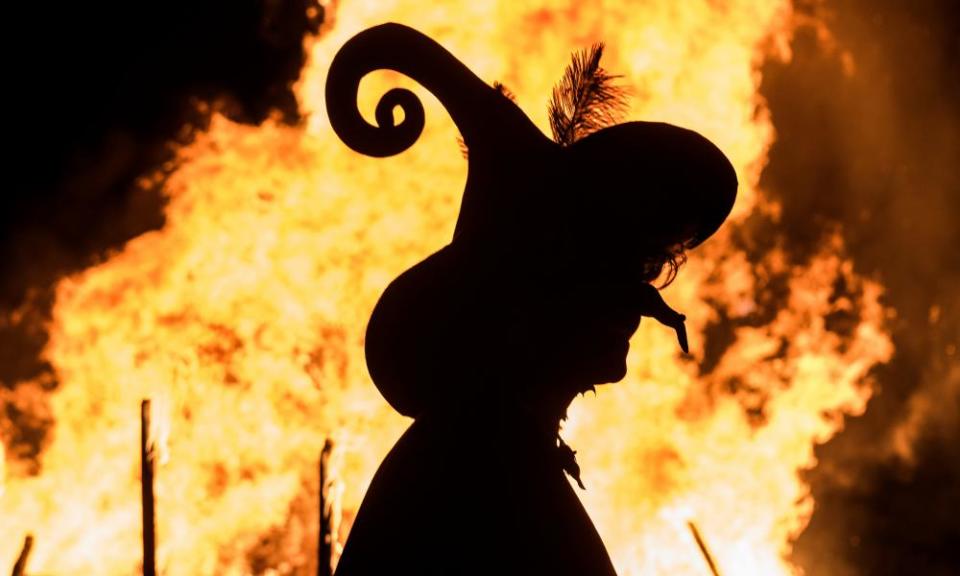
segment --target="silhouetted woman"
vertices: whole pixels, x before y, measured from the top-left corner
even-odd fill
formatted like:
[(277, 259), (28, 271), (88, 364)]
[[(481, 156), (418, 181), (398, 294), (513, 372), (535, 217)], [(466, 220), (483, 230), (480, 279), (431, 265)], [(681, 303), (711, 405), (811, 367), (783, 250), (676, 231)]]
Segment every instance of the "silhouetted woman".
[[(341, 49), (331, 65), (326, 88), (328, 112), (334, 131), (356, 152), (381, 157), (400, 153), (415, 142), (423, 129), (424, 111), (417, 97), (405, 89), (391, 89), (376, 106), (377, 127), (367, 123), (356, 108), (359, 79), (375, 69), (392, 69), (411, 76), (438, 97), (459, 127), (468, 150), (469, 172), (453, 242), (394, 279), (380, 299), (367, 326), (366, 361), (376, 386), (397, 411), (416, 419), (382, 463), (359, 509), (337, 571), (337, 575), (609, 575), (615, 573), (602, 541), (564, 474), (581, 482), (572, 451), (558, 438), (559, 423), (576, 394), (624, 378), (629, 340), (644, 315), (674, 328), (685, 349), (684, 317), (667, 306), (651, 283), (665, 272), (670, 280), (689, 249), (717, 230), (732, 206), (738, 184), (731, 164), (716, 147), (697, 133), (666, 124), (637, 122), (609, 125), (623, 99), (599, 64), (602, 45), (578, 55), (554, 95), (550, 112), (555, 141), (543, 136), (500, 86), (489, 87), (436, 42), (410, 28), (390, 23), (360, 32)], [(393, 108), (403, 108), (404, 121), (394, 126)]]

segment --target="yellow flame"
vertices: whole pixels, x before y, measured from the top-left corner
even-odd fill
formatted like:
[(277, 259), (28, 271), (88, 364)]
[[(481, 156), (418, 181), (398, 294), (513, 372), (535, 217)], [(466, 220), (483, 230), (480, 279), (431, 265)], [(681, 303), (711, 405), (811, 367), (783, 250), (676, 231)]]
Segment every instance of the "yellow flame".
[(2, 443), (0, 443), (0, 498), (2, 498), (5, 490), (6, 472), (5, 465), (5, 461), (6, 457), (4, 448)]
[[(379, 462), (407, 424), (379, 396), (366, 374), (362, 351), (363, 328), (374, 303), (391, 278), (450, 240), (466, 173), (453, 125), (437, 102), (418, 88), (427, 108), (427, 129), (410, 151), (382, 161), (353, 154), (330, 132), (321, 94), (327, 66), (342, 43), (363, 28), (392, 19), (415, 27), (437, 39), (488, 81), (501, 80), (516, 94), (520, 105), (546, 130), (546, 102), (572, 51), (602, 39), (607, 43), (605, 66), (633, 88), (632, 119), (662, 120), (699, 130), (732, 158), (743, 186), (727, 228), (694, 254), (667, 295), (688, 316), (694, 359), (704, 359), (702, 332), (721, 306), (733, 318), (750, 314), (760, 289), (751, 268), (788, 275), (789, 305), (765, 326), (737, 328), (732, 344), (708, 377), (700, 378), (696, 361), (678, 360), (675, 341), (667, 331), (645, 324), (633, 339), (627, 379), (574, 406), (565, 430), (579, 457), (588, 491), (581, 494), (622, 575), (657, 574), (704, 575), (706, 566), (686, 523), (695, 521), (723, 573), (742, 576), (796, 573), (786, 558), (792, 538), (804, 527), (814, 504), (797, 471), (815, 465), (812, 448), (838, 431), (844, 413), (861, 413), (869, 393), (866, 372), (891, 354), (877, 285), (857, 278), (835, 238), (807, 267), (791, 269), (777, 249), (753, 264), (729, 240), (729, 231), (755, 210), (778, 211), (756, 188), (774, 130), (758, 92), (760, 59), (785, 45), (791, 13), (787, 0), (607, 2), (423, 2), (342, 2), (333, 29), (310, 46), (310, 63), (296, 89), (308, 121), (302, 126), (241, 126), (215, 115), (209, 130), (180, 152), (181, 166), (168, 182), (167, 226), (134, 239), (108, 261), (60, 282), (46, 354), (62, 383), (52, 399), (57, 429), (36, 477), (12, 474), (0, 503), (0, 567), (12, 564), (23, 532), (38, 536), (30, 569), (49, 574), (128, 574), (140, 561), (137, 406), (142, 397), (162, 397), (166, 403), (169, 459), (157, 470), (158, 558), (163, 574), (251, 574), (247, 555), (269, 531), (289, 526), (305, 531), (315, 519), (291, 517), (291, 504), (309, 490), (324, 438), (335, 437), (347, 523)], [(840, 278), (863, 292), (853, 333), (845, 339), (825, 328), (825, 316), (855, 304), (831, 300), (831, 288)], [(379, 72), (364, 81), (361, 105), (368, 114), (381, 93), (405, 79)], [(306, 573), (313, 550), (284, 547), (284, 573)], [(762, 419), (743, 408), (762, 398)], [(731, 382), (741, 383), (732, 393), (719, 389)]]

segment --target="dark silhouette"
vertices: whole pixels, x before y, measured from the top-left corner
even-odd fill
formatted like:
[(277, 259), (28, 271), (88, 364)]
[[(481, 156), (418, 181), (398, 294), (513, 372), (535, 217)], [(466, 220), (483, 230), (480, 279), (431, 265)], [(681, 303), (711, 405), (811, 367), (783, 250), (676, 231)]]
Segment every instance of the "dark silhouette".
[[(563, 473), (581, 482), (573, 451), (559, 439), (559, 425), (576, 394), (624, 378), (629, 338), (646, 315), (676, 330), (685, 350), (684, 317), (666, 305), (652, 284), (667, 266), (671, 280), (686, 248), (695, 247), (718, 228), (732, 207), (738, 182), (730, 162), (713, 144), (695, 132), (662, 123), (631, 122), (612, 125), (623, 98), (599, 64), (602, 45), (578, 55), (555, 93), (550, 113), (557, 142), (543, 136), (500, 86), (488, 86), (436, 42), (408, 27), (387, 23), (358, 34), (341, 49), (331, 65), (326, 90), (329, 117), (336, 133), (356, 152), (383, 158), (411, 147), (422, 131), (425, 115), (420, 101), (404, 88), (387, 91), (376, 108), (377, 127), (364, 122), (355, 104), (359, 80), (370, 71), (389, 68), (411, 76), (437, 96), (457, 123), (468, 151), (469, 174), (453, 241), (394, 280), (379, 300), (367, 328), (366, 353), (371, 377), (391, 406), (416, 420), (382, 463), (360, 508), (338, 568), (338, 576), (386, 574), (487, 574), (602, 575), (615, 573), (603, 543)], [(394, 126), (392, 110), (401, 106), (405, 120)]]

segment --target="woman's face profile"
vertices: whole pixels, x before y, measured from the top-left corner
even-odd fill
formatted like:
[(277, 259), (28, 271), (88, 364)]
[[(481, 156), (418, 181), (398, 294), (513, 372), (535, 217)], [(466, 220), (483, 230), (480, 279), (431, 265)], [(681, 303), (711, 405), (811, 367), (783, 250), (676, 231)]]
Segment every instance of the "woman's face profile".
[(641, 307), (638, 299), (645, 284), (649, 281), (640, 270), (623, 263), (614, 263), (605, 259), (582, 263), (546, 280), (522, 310), (514, 341), (520, 346), (523, 364), (534, 369), (534, 374), (575, 392), (585, 391), (595, 385), (618, 382), (626, 376), (626, 360), (632, 336), (638, 328), (641, 318)]

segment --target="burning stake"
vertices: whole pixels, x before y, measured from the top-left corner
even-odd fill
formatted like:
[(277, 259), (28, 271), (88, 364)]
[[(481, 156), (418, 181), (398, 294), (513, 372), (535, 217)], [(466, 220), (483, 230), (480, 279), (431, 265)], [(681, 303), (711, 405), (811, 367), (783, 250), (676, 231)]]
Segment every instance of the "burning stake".
[(688, 525), (700, 550), (704, 557), (708, 565), (713, 576), (720, 576), (720, 575), (714, 560), (707, 547), (699, 531), (696, 526), (692, 521), (688, 521)]
[(151, 403), (150, 399), (144, 399), (141, 404), (141, 440), (140, 444), (141, 462), (141, 475), (143, 558), (143, 576), (156, 576), (155, 547), (154, 478), (155, 454), (153, 443), (150, 436), (151, 414)]
[(12, 570), (12, 576), (24, 576), (26, 568), (27, 561), (31, 552), (34, 540), (33, 535), (29, 534), (25, 537), (23, 546), (19, 556)]
[(329, 461), (333, 448), (333, 442), (327, 438), (321, 453), (319, 472), (319, 520), (318, 565), (317, 576), (332, 576), (333, 572), (332, 568), (334, 535), (333, 530), (333, 500), (330, 493)]

